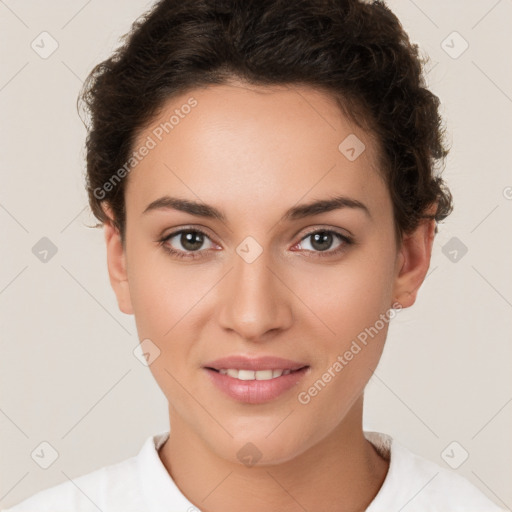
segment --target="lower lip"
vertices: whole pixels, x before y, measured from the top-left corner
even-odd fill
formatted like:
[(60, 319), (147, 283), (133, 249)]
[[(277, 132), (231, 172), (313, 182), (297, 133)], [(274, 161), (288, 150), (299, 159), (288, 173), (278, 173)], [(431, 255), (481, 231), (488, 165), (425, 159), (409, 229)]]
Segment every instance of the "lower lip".
[(230, 397), (238, 401), (251, 404), (261, 404), (277, 398), (284, 393), (299, 383), (309, 368), (305, 367), (287, 375), (283, 375), (269, 380), (255, 380), (243, 381), (220, 373), (210, 369), (205, 369), (216, 387)]

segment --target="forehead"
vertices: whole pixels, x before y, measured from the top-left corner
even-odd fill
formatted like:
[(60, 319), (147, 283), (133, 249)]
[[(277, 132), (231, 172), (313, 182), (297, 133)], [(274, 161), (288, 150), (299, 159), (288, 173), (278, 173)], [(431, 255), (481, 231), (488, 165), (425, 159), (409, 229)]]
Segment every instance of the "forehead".
[(141, 213), (149, 203), (164, 194), (177, 195), (210, 203), (237, 202), (240, 208), (254, 203), (266, 209), (284, 202), (293, 203), (308, 196), (314, 197), (335, 191), (359, 198), (384, 195), (385, 187), (377, 170), (378, 146), (372, 134), (365, 131), (345, 117), (332, 96), (305, 86), (247, 86), (239, 84), (226, 84), (195, 89), (168, 101), (154, 120), (138, 135), (134, 151), (146, 145), (151, 148), (129, 174), (126, 192), (127, 208)]

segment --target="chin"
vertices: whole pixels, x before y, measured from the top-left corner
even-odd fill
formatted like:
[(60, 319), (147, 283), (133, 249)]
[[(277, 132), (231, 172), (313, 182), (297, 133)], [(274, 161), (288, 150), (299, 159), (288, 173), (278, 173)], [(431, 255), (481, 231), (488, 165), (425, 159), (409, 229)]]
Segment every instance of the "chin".
[(274, 422), (272, 429), (253, 429), (249, 432), (242, 430), (235, 432), (231, 431), (233, 438), (224, 436), (222, 440), (212, 439), (210, 443), (211, 449), (220, 457), (230, 462), (248, 467), (273, 466), (291, 461), (305, 451), (314, 441), (310, 443), (305, 442), (303, 429), (298, 429), (295, 436), (289, 428), (278, 431), (281, 427), (276, 428), (282, 418)]

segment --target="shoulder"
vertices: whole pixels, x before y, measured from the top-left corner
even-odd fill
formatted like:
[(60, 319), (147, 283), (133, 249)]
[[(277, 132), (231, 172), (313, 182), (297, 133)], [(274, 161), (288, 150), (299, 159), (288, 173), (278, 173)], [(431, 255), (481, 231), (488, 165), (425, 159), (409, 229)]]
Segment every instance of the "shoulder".
[(388, 473), (381, 488), (366, 512), (382, 512), (396, 509), (400, 509), (430, 512), (451, 510), (449, 512), (503, 512), (504, 510), (491, 501), (485, 494), (465, 478), (451, 470), (443, 467), (412, 452), (404, 446), (389, 436), (375, 432), (365, 433), (368, 439), (380, 452), (387, 447), (390, 460)]
[(118, 463), (103, 467), (92, 472), (62, 483), (39, 492), (3, 512), (96, 512), (100, 511), (105, 512), (138, 512), (148, 510), (162, 510), (162, 504), (167, 504), (175, 510), (192, 510), (193, 506), (182, 494), (172, 479), (159, 457), (158, 451), (169, 436), (169, 430), (148, 437), (137, 455)]
[(117, 510), (120, 503), (126, 504), (124, 510), (128, 512), (138, 510), (139, 502), (136, 465), (136, 458), (132, 457), (121, 462), (106, 466), (75, 478), (68, 480), (49, 488), (41, 490), (28, 498), (8, 509), (2, 509), (2, 512), (68, 512), (72, 510), (76, 512), (93, 512), (113, 510)]

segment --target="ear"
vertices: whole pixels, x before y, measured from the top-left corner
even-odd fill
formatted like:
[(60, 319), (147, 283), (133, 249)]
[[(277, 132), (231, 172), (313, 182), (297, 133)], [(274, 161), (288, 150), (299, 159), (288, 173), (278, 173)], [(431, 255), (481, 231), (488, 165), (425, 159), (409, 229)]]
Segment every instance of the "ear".
[(127, 274), (126, 269), (126, 253), (122, 245), (119, 231), (114, 225), (111, 219), (113, 219), (112, 211), (108, 205), (102, 205), (102, 207), (109, 218), (104, 224), (104, 232), (107, 254), (107, 263), (110, 282), (113, 289), (116, 295), (119, 308), (124, 314), (133, 314), (133, 310), (131, 300)]
[[(426, 276), (430, 263), (434, 237), (436, 221), (428, 218), (421, 220), (418, 226), (412, 233), (404, 235), (403, 239), (397, 260), (395, 284), (394, 289), (394, 297), (404, 308), (412, 306), (416, 299), (417, 293)], [(436, 204), (428, 210), (426, 214), (434, 214), (436, 210), (437, 206)]]

